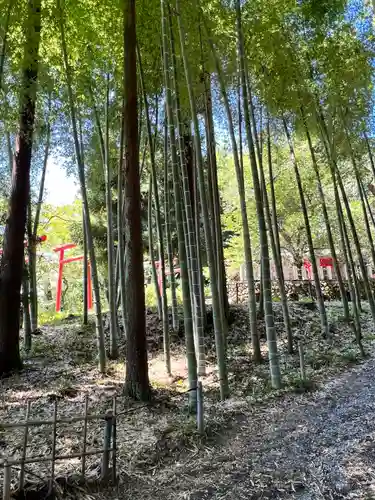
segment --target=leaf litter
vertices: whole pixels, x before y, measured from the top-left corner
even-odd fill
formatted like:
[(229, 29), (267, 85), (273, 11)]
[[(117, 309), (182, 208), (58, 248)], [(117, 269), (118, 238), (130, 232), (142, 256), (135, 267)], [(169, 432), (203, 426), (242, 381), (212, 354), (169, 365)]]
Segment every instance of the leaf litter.
[[(228, 363), (232, 399), (220, 403), (218, 379), (213, 348), (214, 338), (209, 315), (206, 336), (208, 368), (204, 378), (206, 435), (202, 438), (196, 434), (195, 418), (187, 410), (187, 375), (181, 330), (172, 339), (172, 378), (165, 375), (162, 353), (162, 324), (152, 310), (147, 313), (150, 377), (155, 396), (151, 405), (130, 402), (122, 393), (125, 372), (123, 360), (110, 361), (106, 376), (100, 375), (96, 367), (96, 347), (93, 329), (81, 327), (78, 319), (67, 324), (45, 326), (40, 336), (33, 338), (33, 350), (25, 359), (25, 367), (21, 373), (0, 381), (0, 422), (24, 421), (26, 400), (32, 401), (32, 419), (51, 420), (54, 401), (57, 397), (59, 416), (83, 416), (86, 394), (89, 398), (89, 413), (102, 414), (109, 409), (113, 395), (118, 397), (117, 452), (118, 483), (116, 487), (97, 485), (100, 474), (100, 456), (87, 456), (86, 461), (88, 483), (83, 486), (76, 480), (81, 470), (81, 459), (56, 462), (55, 496), (59, 498), (99, 499), (103, 498), (220, 499), (294, 498), (304, 500), (323, 498), (375, 498), (375, 469), (372, 464), (375, 457), (375, 388), (372, 383), (374, 340), (370, 314), (365, 311), (362, 316), (364, 343), (369, 358), (361, 361), (350, 325), (342, 321), (340, 305), (331, 303), (328, 307), (332, 336), (329, 342), (321, 338), (318, 313), (302, 303), (290, 303), (294, 339), (304, 341), (307, 381), (300, 379), (298, 354), (287, 354), (280, 304), (275, 304), (275, 321), (279, 336), (279, 348), (284, 387), (279, 391), (271, 391), (267, 361), (256, 367), (251, 360), (247, 309), (242, 306), (232, 306), (228, 340)], [(57, 432), (57, 453), (62, 454), (79, 453), (82, 448), (83, 423), (59, 424)], [(50, 466), (46, 464), (27, 464), (25, 489), (28, 495), (19, 498), (45, 498)], [(52, 440), (51, 426), (30, 428), (27, 456), (47, 456), (51, 454)], [(3, 430), (0, 425), (0, 458), (21, 458), (24, 429)], [(103, 447), (103, 421), (88, 424), (87, 449)], [(259, 320), (263, 356), (267, 357), (264, 322)], [(19, 471), (13, 470), (12, 483), (15, 490)], [(0, 467), (0, 485), (3, 473)]]

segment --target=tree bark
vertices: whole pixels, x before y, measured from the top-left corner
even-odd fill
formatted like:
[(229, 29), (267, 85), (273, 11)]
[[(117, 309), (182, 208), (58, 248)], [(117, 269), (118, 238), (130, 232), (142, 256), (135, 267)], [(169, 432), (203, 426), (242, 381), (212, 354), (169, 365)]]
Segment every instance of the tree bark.
[(24, 268), (24, 242), (28, 202), (30, 187), (30, 171), (35, 112), (41, 21), (41, 0), (28, 0), (28, 16), (26, 26), (26, 35), (22, 68), (22, 83), (20, 101), (20, 109), (19, 128), (13, 164), (12, 185), (9, 202), (8, 215), (4, 236), (3, 251), (0, 267), (0, 375), (7, 374), (22, 367), (19, 350), (20, 306), (21, 298), (20, 293)]
[(136, 0), (124, 0), (124, 106), (123, 110), (124, 120), (124, 139), (125, 159), (124, 163), (125, 175), (125, 208), (124, 213), (126, 241), (125, 252), (126, 300), (126, 325), (127, 337), (126, 368), (126, 378), (125, 391), (129, 396), (139, 400), (149, 400), (151, 395), (148, 372), (145, 312), (145, 305), (143, 255), (141, 216), (141, 201), (139, 167), (137, 89), (136, 46)]

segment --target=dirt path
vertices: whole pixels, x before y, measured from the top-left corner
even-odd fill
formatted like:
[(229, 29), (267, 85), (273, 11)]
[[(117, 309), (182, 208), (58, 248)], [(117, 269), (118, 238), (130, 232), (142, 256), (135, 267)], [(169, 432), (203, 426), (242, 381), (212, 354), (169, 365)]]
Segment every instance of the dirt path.
[[(173, 379), (166, 378), (159, 347), (160, 325), (150, 331), (150, 378), (156, 397), (149, 407), (128, 400), (122, 392), (125, 375), (123, 360), (110, 362), (106, 376), (99, 375), (96, 365), (96, 345), (94, 333), (75, 322), (43, 328), (43, 334), (35, 338), (31, 354), (25, 361), (25, 368), (21, 373), (0, 381), (0, 422), (24, 420), (26, 400), (32, 401), (32, 418), (51, 419), (54, 401), (58, 400), (59, 415), (82, 415), (87, 395), (91, 412), (105, 413), (115, 393), (120, 411), (117, 433), (117, 468), (120, 478), (118, 489), (98, 492), (74, 491), (70, 497), (82, 500), (127, 499), (136, 500), (273, 499), (300, 500), (352, 498), (375, 499), (375, 387), (373, 381), (375, 369), (375, 340), (371, 315), (363, 314), (362, 322), (366, 352), (372, 356), (358, 366), (358, 350), (354, 344), (350, 326), (339, 322), (341, 311), (333, 306), (329, 309), (331, 323), (337, 325), (331, 343), (325, 342), (316, 334), (320, 328), (318, 313), (294, 306), (295, 336), (303, 334), (308, 382), (323, 387), (318, 391), (301, 395), (292, 392), (300, 388), (298, 356), (287, 356), (284, 344), (280, 342), (280, 360), (285, 388), (279, 393), (270, 390), (268, 364), (253, 365), (249, 350), (247, 329), (247, 312), (238, 307), (228, 336), (231, 399), (222, 403), (218, 402), (217, 377), (212, 348), (208, 349), (208, 375), (204, 380), (206, 421), (209, 438), (199, 443), (195, 420), (187, 411), (187, 385), (184, 349), (177, 340), (173, 350)], [(57, 447), (61, 454), (73, 454), (82, 448), (82, 424), (59, 426)], [(49, 455), (52, 445), (50, 429), (34, 428), (29, 433), (27, 456)], [(23, 439), (23, 429), (10, 432), (0, 429), (0, 457), (19, 457)], [(97, 449), (103, 436), (102, 421), (89, 424), (86, 446)], [(79, 458), (56, 463), (56, 476), (66, 478), (81, 468)], [(86, 459), (87, 477), (98, 478), (100, 470), (100, 458), (92, 456)], [(50, 476), (50, 464), (30, 465), (30, 473), (44, 481)], [(213, 334), (206, 339), (210, 347), (213, 342)], [(262, 346), (266, 357), (266, 344), (262, 336)], [(0, 466), (0, 493), (2, 481), (2, 470)], [(36, 490), (32, 481), (30, 492)], [(17, 473), (12, 480), (17, 485)], [(277, 311), (280, 325), (281, 312)]]
[[(191, 453), (182, 461), (156, 473), (153, 477), (140, 478), (136, 483), (124, 481), (120, 488), (121, 492), (136, 498), (142, 490), (142, 498), (183, 499), (197, 500), (206, 499), (231, 499), (235, 500), (263, 498), (308, 500), (324, 498), (330, 499), (349, 498), (368, 499), (375, 498), (375, 361), (371, 359), (331, 382), (318, 392), (303, 396), (291, 396), (269, 407), (248, 409), (243, 402), (237, 401), (237, 411), (244, 413), (237, 417), (237, 422), (220, 445)], [(235, 401), (225, 403), (230, 407), (236, 406)]]

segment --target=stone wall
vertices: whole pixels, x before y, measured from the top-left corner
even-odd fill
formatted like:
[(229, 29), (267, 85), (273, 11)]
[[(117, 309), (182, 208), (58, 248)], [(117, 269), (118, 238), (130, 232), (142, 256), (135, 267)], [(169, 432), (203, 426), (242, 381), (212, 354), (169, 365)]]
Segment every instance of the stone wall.
[[(292, 300), (315, 299), (316, 296), (314, 283), (308, 280), (294, 280), (292, 281), (285, 281), (286, 292), (288, 299)], [(245, 304), (248, 299), (248, 291), (247, 282), (241, 281), (231, 281), (227, 283), (229, 302), (235, 304)], [(340, 300), (340, 291), (337, 281), (333, 280), (327, 280), (325, 281), (321, 281), (322, 292), (326, 301), (335, 300)], [(276, 281), (272, 281), (272, 294), (275, 299), (280, 298), (280, 293), (278, 284)], [(260, 282), (256, 281), (256, 287), (257, 300), (259, 300), (260, 288)], [(361, 291), (361, 298), (366, 299), (363, 285), (360, 281)], [(375, 293), (375, 280), (371, 280), (373, 290)], [(348, 297), (350, 300), (348, 287), (346, 282), (346, 288)]]

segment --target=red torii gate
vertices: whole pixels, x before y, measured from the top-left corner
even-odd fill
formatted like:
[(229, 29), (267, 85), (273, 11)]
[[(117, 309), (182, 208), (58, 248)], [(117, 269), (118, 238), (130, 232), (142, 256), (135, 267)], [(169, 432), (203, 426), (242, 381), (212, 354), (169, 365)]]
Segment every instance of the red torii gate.
[[(330, 267), (328, 268), (333, 268), (333, 258), (331, 257), (323, 257), (319, 258), (319, 263), (320, 267), (325, 268)], [(308, 279), (311, 280), (312, 278), (312, 265), (310, 261), (306, 259), (304, 262), (304, 266), (306, 270), (308, 275)]]
[[(58, 278), (56, 296), (56, 312), (60, 312), (61, 308), (62, 286), (63, 269), (64, 265), (68, 263), (80, 261), (85, 258), (82, 256), (72, 257), (64, 259), (65, 251), (76, 247), (76, 244), (72, 243), (64, 244), (54, 248), (54, 251), (59, 253), (59, 263)], [(88, 305), (88, 309), (92, 309), (92, 292), (91, 271), (91, 267), (89, 259), (87, 265), (87, 289)]]
[[(158, 261), (154, 261), (154, 263), (158, 276), (158, 283), (160, 296), (162, 296), (162, 277), (161, 266), (161, 262), (160, 260)], [(173, 270), (173, 274), (176, 274), (181, 272), (181, 269), (178, 267), (174, 267)], [(167, 276), (171, 275), (171, 271), (169, 270), (165, 270), (165, 275)]]

